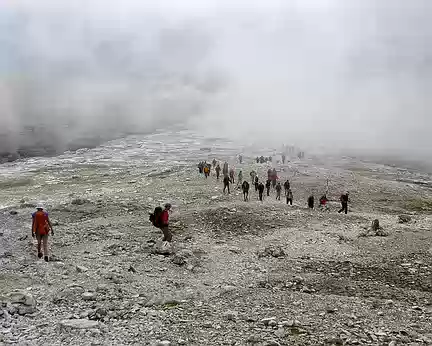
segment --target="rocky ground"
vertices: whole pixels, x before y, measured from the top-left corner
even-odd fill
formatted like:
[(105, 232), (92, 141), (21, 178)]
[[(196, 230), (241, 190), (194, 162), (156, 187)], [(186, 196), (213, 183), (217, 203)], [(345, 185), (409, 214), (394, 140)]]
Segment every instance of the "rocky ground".
[[(223, 150), (210, 152), (198, 149), (188, 159), (166, 162), (171, 147), (166, 146), (159, 153), (145, 159), (131, 154), (127, 159), (96, 151), (72, 153), (57, 159), (28, 161), (3, 167), (0, 185), (0, 245), (0, 296), (0, 344), (35, 345), (395, 345), (432, 345), (432, 255), (431, 238), (432, 192), (428, 185), (429, 176), (420, 172), (369, 163), (356, 162), (350, 159), (310, 158), (282, 165), (274, 163), (282, 179), (288, 177), (292, 182), (295, 204), (292, 208), (276, 200), (274, 191), (262, 204), (253, 190), (250, 202), (243, 202), (239, 189), (228, 195), (222, 195), (222, 186), (213, 176), (206, 180), (195, 167), (197, 161), (214, 155), (234, 162), (232, 155)], [(55, 227), (55, 236), (51, 238), (52, 262), (37, 260), (35, 245), (30, 235), (30, 215), (39, 199), (45, 202)], [(160, 245), (161, 232), (149, 223), (148, 214), (157, 204), (173, 202), (172, 225), (175, 240), (168, 252)], [(306, 197), (313, 192), (317, 198), (326, 188), (327, 180), (332, 201), (328, 212), (306, 210)], [(338, 214), (338, 195), (345, 189), (350, 190), (351, 202), (349, 215)], [(264, 176), (268, 166), (255, 164), (250, 157), (247, 162), (237, 166), (247, 176), (252, 168)], [(374, 219), (378, 219), (382, 228), (379, 236), (368, 229)], [(112, 153), (129, 150), (128, 143), (110, 149)]]

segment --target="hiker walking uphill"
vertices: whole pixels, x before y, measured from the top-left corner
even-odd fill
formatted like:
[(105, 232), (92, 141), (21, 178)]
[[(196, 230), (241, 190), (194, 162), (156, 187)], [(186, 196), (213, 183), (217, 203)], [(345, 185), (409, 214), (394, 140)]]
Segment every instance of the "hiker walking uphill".
[(234, 168), (231, 168), (229, 171), (229, 175), (231, 183), (234, 184), (235, 182), (234, 178), (235, 174)]
[(328, 210), (327, 203), (328, 203), (328, 199), (325, 193), (320, 199), (319, 201), (320, 205), (320, 209), (323, 210)]
[(224, 162), (223, 169), (223, 174), (224, 176), (228, 176), (229, 167), (227, 162)]
[(249, 189), (250, 187), (249, 183), (245, 180), (242, 184), (242, 188), (244, 199), (244, 201), (247, 201), (248, 199)]
[(214, 168), (216, 166), (217, 162), (215, 158), (214, 158), (212, 162)]
[(282, 187), (279, 181), (276, 186), (276, 199), (279, 200), (281, 199), (281, 193)]
[(241, 183), (243, 180), (243, 175), (242, 170), (240, 170), (238, 176), (238, 180), (237, 185)]
[(255, 186), (255, 191), (258, 191), (259, 179), (256, 175), (254, 184)]
[(208, 178), (210, 174), (210, 169), (209, 165), (206, 164), (204, 167), (203, 171), (204, 171), (205, 178)]
[(270, 196), (271, 180), (269, 178), (266, 182), (266, 185), (265, 185), (267, 192), (267, 196)]
[[(47, 212), (44, 209), (42, 205), (38, 205), (36, 209), (38, 210), (32, 214), (32, 237), (37, 239), (37, 244), (38, 258), (42, 258), (44, 255), (44, 259), (47, 263), (49, 261), (48, 250), (48, 237), (50, 230), (52, 235), (54, 235), (54, 231)], [(43, 245), (43, 255), (42, 252), (42, 243)]]
[(226, 174), (223, 179), (224, 186), (223, 193), (225, 194), (226, 189), (228, 189), (228, 194), (230, 194), (230, 179)]
[(276, 187), (276, 183), (278, 178), (277, 173), (275, 167), (272, 172), (272, 184), (274, 189)]
[(284, 154), (282, 154), (282, 163), (285, 164), (286, 160), (286, 155)]
[(163, 233), (163, 237), (162, 241), (172, 242), (172, 234), (169, 228), (169, 212), (171, 209), (171, 205), (170, 203), (166, 203), (164, 207), (165, 208), (164, 210), (160, 207), (159, 206), (155, 208), (154, 212), (150, 214), (149, 219), (155, 227), (159, 228), (162, 232)]
[(251, 180), (251, 184), (254, 185), (255, 183), (255, 181), (256, 173), (253, 169), (250, 173)]
[(263, 201), (263, 199), (264, 185), (261, 181), (259, 184), (257, 182), (257, 187), (259, 194), (259, 200), (262, 201)]
[(286, 203), (292, 205), (293, 203), (293, 194), (291, 189), (287, 189), (289, 190), (286, 193)]
[(286, 180), (284, 184), (285, 196), (286, 196), (288, 191), (290, 188), (290, 184), (289, 180)]
[(308, 206), (308, 208), (313, 209), (314, 209), (314, 196), (312, 195), (311, 194), (308, 198), (307, 202)]
[(218, 163), (215, 169), (216, 175), (217, 180), (219, 180), (220, 174), (221, 169), (219, 163)]
[(349, 198), (349, 194), (347, 191), (346, 193), (341, 195), (340, 199), (342, 207), (339, 211), (338, 213), (340, 213), (344, 211), (346, 215), (348, 212), (348, 206)]

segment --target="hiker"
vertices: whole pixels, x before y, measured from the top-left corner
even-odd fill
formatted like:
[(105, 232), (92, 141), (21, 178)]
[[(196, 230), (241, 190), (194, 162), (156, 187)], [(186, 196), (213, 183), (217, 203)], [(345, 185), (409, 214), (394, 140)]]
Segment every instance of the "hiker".
[(208, 177), (210, 174), (210, 170), (209, 165), (205, 165), (204, 169), (203, 169), (205, 177), (205, 178), (209, 178)]
[(267, 192), (267, 196), (270, 196), (271, 180), (269, 178), (266, 182), (266, 185), (265, 185)]
[(238, 158), (240, 164), (242, 164), (243, 160), (243, 156), (240, 154)]
[(264, 156), (262, 156), (259, 158), (259, 161), (262, 165), (265, 161)]
[(255, 181), (256, 173), (253, 169), (250, 173), (251, 180), (251, 184), (254, 185)]
[(225, 194), (226, 189), (228, 189), (228, 194), (230, 194), (230, 179), (226, 174), (223, 179), (224, 186), (223, 193)]
[(244, 199), (244, 201), (247, 201), (248, 199), (248, 195), (250, 186), (248, 182), (245, 179), (245, 182), (244, 180), (242, 184), (242, 188)]
[(293, 194), (291, 189), (289, 188), (286, 194), (286, 203), (292, 205), (293, 203)]
[(237, 184), (241, 183), (243, 181), (243, 177), (242, 170), (240, 170), (238, 174), (238, 183)]
[(228, 176), (229, 168), (228, 163), (226, 162), (224, 162), (223, 169), (223, 174), (224, 176)]
[(260, 161), (260, 159), (257, 155), (256, 159), (256, 163), (259, 163)]
[(286, 160), (286, 155), (284, 154), (282, 154), (282, 163), (285, 164)]
[(203, 169), (204, 165), (203, 162), (200, 162), (198, 165), (199, 173), (202, 174), (203, 173)]
[(276, 200), (280, 200), (281, 196), (281, 193), (282, 187), (279, 181), (276, 186)]
[(214, 158), (212, 162), (214, 168), (215, 167), (216, 167), (217, 162), (215, 158)]
[(235, 182), (234, 178), (235, 174), (234, 168), (231, 168), (229, 172), (229, 175), (231, 183), (234, 184)]
[(320, 205), (320, 209), (323, 210), (328, 210), (327, 204), (328, 200), (328, 197), (327, 199), (326, 194), (324, 194), (320, 199), (319, 201)]
[(338, 213), (340, 213), (344, 211), (346, 215), (348, 212), (348, 206), (349, 198), (349, 194), (347, 191), (346, 193), (341, 195), (340, 199), (342, 207), (339, 211)]
[(264, 185), (261, 181), (259, 184), (257, 182), (257, 187), (259, 194), (259, 200), (262, 201), (263, 201), (263, 199)]
[(255, 187), (255, 191), (258, 191), (259, 179), (256, 175), (255, 179), (255, 183), (254, 181)]
[(272, 156), (269, 156), (268, 159), (269, 162), (272, 162)]
[(275, 167), (272, 172), (272, 184), (274, 189), (276, 187), (276, 183), (278, 178), (277, 173)]
[(217, 180), (219, 180), (220, 174), (221, 169), (219, 163), (218, 163), (215, 169), (216, 173)]
[(172, 234), (169, 228), (169, 213), (172, 207), (170, 203), (166, 203), (163, 208), (165, 208), (160, 215), (159, 224), (160, 228), (162, 231), (164, 236), (162, 240), (163, 241), (171, 242), (172, 240)]
[(284, 184), (285, 196), (287, 196), (287, 193), (290, 188), (290, 183), (288, 179), (287, 179)]
[(314, 209), (314, 196), (312, 195), (311, 194), (308, 198), (307, 202), (308, 206), (308, 208), (313, 209)]
[[(44, 255), (44, 259), (47, 263), (49, 261), (48, 252), (48, 237), (50, 230), (52, 235), (54, 235), (54, 231), (47, 212), (45, 211), (43, 206), (39, 204), (36, 208), (37, 211), (32, 214), (32, 237), (37, 239), (37, 244), (38, 258), (42, 258)], [(43, 255), (41, 248), (43, 242)]]
[(267, 172), (268, 176), (268, 180), (270, 180), (271, 182), (272, 178), (272, 170), (270, 167)]

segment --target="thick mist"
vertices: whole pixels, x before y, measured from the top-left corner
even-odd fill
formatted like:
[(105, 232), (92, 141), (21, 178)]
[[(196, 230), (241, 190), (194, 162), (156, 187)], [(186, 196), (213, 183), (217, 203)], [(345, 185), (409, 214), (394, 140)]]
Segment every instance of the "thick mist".
[(285, 143), (299, 144), (309, 149), (337, 150), (431, 158), (432, 141), (427, 137), (432, 130), (431, 105), (427, 93), (431, 86), (431, 49), (428, 44), (431, 34), (432, 4), (426, 0), (405, 1), (401, 0), (374, 0), (230, 1), (160, 1), (156, 4), (144, 1), (76, 1), (72, 4), (62, 1), (42, 1), (35, 3), (28, 1), (9, 1), (0, 8), (0, 49), (4, 52), (0, 58), (0, 152), (10, 152), (25, 148), (49, 147), (58, 151), (129, 133), (144, 133), (179, 123), (213, 135), (228, 135), (247, 142), (261, 142), (274, 145)]

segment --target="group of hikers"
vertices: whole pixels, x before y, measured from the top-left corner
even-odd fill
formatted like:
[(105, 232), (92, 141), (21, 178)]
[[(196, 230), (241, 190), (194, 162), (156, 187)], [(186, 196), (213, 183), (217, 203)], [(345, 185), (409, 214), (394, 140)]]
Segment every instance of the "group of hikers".
[[(251, 184), (246, 180), (243, 180), (243, 173), (241, 169), (239, 172), (236, 188), (242, 189), (244, 201), (248, 201), (250, 186), (254, 186), (256, 192), (258, 192), (258, 200), (263, 201), (265, 189), (267, 196), (270, 196), (271, 189), (276, 190), (276, 200), (281, 200), (282, 187), (285, 191), (286, 204), (293, 205), (293, 193), (291, 189), (291, 185), (288, 179), (283, 183), (283, 187), (282, 186), (275, 168), (269, 168), (267, 172), (267, 179), (265, 184), (259, 180), (257, 173), (253, 169), (250, 173)], [(201, 167), (214, 167), (216, 175), (216, 179), (219, 180), (221, 170), (223, 175), (223, 193), (231, 194), (230, 185), (235, 183), (235, 171), (233, 167), (229, 168), (228, 162), (223, 162), (223, 166), (222, 170), (218, 161), (213, 158), (212, 165), (202, 162), (198, 165), (200, 173), (203, 173)], [(349, 192), (345, 192), (340, 196), (340, 200), (342, 207), (339, 211), (339, 213), (343, 212), (348, 213)], [(329, 200), (325, 192), (319, 199), (319, 208), (322, 210), (329, 210), (328, 205)], [(308, 208), (313, 209), (315, 208), (315, 197), (311, 194), (307, 200)], [(265, 161), (267, 159), (262, 156), (257, 158), (257, 162), (261, 162), (261, 157)], [(204, 172), (207, 178), (211, 172)], [(271, 157), (268, 157), (266, 162), (271, 161)], [(285, 155), (282, 156), (282, 161), (285, 161)], [(242, 158), (239, 157), (239, 162), (242, 162)]]

